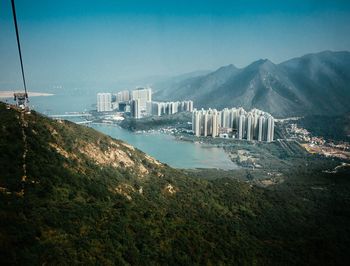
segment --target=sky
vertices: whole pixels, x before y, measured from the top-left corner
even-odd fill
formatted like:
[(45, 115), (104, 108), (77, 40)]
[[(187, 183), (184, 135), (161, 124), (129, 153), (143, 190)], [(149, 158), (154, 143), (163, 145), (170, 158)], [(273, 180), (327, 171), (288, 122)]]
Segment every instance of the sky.
[[(350, 1), (324, 0), (286, 0), (282, 1), (240, 0), (223, 1), (217, 0), (169, 0), (165, 1), (139, 0), (16, 0), (16, 5), (25, 71), (29, 90), (39, 87), (66, 84), (96, 87), (116, 86), (124, 81), (135, 80), (146, 77), (171, 76), (198, 70), (214, 70), (222, 65), (232, 64), (243, 67), (258, 59), (267, 58), (276, 63), (306, 54), (328, 50), (350, 50)], [(21, 75), (10, 0), (0, 0), (0, 90), (12, 89), (21, 86)]]

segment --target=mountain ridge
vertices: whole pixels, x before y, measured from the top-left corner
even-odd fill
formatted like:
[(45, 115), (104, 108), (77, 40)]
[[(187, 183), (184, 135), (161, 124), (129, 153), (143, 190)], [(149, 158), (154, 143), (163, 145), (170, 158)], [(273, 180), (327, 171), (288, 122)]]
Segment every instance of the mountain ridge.
[(156, 88), (155, 99), (164, 100), (177, 100), (192, 99), (197, 108), (219, 108), (241, 106), (248, 109), (258, 108), (268, 112), (278, 117), (298, 116), (318, 114), (326, 114), (333, 115), (345, 113), (350, 110), (347, 103), (350, 99), (350, 52), (346, 51), (333, 52), (328, 50), (323, 52), (308, 54), (276, 64), (267, 59), (259, 59), (242, 68), (237, 68), (232, 65), (225, 66), (205, 75), (184, 80), (180, 83), (161, 88)]

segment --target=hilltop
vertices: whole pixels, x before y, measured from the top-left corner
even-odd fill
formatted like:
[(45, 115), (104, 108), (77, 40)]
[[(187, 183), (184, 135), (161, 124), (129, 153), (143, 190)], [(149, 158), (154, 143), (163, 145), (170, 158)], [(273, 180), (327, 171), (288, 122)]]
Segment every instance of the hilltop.
[[(248, 173), (246, 169), (240, 172), (200, 171), (191, 172), (172, 168), (158, 161), (124, 142), (109, 137), (89, 128), (66, 121), (54, 121), (34, 112), (25, 115), (15, 108), (7, 109), (4, 104), (0, 104), (0, 256), (2, 265), (165, 265), (314, 265), (345, 264), (349, 258), (349, 181), (345, 173), (327, 174), (312, 168), (306, 169), (298, 168), (298, 174), (292, 175), (282, 184), (267, 188), (262, 188), (236, 177)], [(329, 161), (333, 166), (337, 162)]]
[(309, 54), (280, 63), (276, 64), (267, 59), (260, 59), (243, 68), (238, 68), (232, 65), (224, 66), (211, 73), (182, 80), (175, 83), (170, 82), (161, 86), (155, 85), (156, 92), (155, 98), (162, 100), (181, 100), (188, 99), (193, 100), (196, 108), (215, 108), (236, 107), (241, 106), (247, 109), (257, 108), (268, 112), (277, 117), (313, 115), (339, 115), (350, 111), (348, 103), (350, 99), (350, 52), (337, 52), (325, 51), (319, 53)]

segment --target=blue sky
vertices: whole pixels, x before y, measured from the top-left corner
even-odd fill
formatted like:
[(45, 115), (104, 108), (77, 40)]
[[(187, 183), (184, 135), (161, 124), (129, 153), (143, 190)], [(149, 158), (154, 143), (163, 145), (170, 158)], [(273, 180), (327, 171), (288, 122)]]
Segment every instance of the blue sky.
[[(232, 63), (240, 68), (260, 58), (268, 58), (276, 63), (308, 53), (326, 50), (350, 50), (350, 1), (307, 0), (281, 1), (255, 1), (251, 0), (229, 1), (188, 1), (96, 0), (38, 0), (34, 1), (16, 0), (17, 15), (20, 29), (23, 57), (29, 89), (39, 85), (45, 86), (59, 84), (72, 83), (83, 86), (101, 87), (112, 86), (121, 82), (147, 76), (172, 75), (198, 70), (214, 69)], [(0, 0), (0, 90), (20, 86), (20, 71), (14, 30), (10, 5), (10, 0)]]

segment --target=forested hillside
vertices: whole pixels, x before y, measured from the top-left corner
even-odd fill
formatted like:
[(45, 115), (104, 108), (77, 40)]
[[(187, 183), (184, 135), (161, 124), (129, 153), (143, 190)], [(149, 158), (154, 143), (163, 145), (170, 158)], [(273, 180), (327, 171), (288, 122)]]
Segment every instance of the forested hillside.
[(203, 174), (194, 176), (188, 171), (173, 169), (157, 161), (127, 144), (104, 135), (92, 129), (65, 121), (54, 121), (35, 113), (25, 114), (13, 108), (9, 110), (0, 103), (0, 260), (2, 265), (314, 265), (346, 265), (349, 259), (350, 230), (348, 225), (350, 221), (349, 182), (346, 173), (327, 174), (316, 171), (312, 173), (298, 169), (299, 176), (292, 176), (282, 184), (267, 188), (258, 187), (250, 183), (236, 179), (234, 172), (229, 176), (208, 178)]

